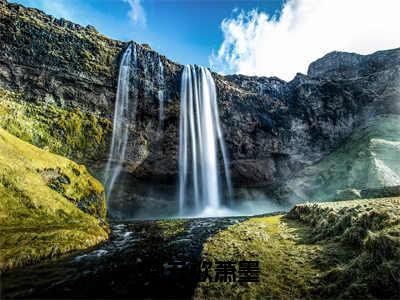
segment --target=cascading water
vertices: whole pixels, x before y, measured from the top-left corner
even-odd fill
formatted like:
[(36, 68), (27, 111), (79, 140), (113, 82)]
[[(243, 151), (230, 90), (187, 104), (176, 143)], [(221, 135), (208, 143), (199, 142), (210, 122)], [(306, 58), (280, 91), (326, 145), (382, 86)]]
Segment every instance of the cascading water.
[(158, 61), (159, 81), (159, 88), (158, 92), (159, 106), (159, 126), (160, 130), (162, 130), (164, 125), (164, 87), (165, 83), (164, 74), (164, 67), (160, 57), (159, 57)]
[[(232, 200), (232, 188), (228, 166), (228, 161), (221, 129), (219, 123), (219, 119), (215, 84), (210, 72), (205, 67), (186, 65), (183, 71), (181, 83), (180, 109), (179, 148), (179, 211), (181, 215), (190, 214), (198, 215), (206, 211), (213, 213), (223, 206), (223, 200), (228, 201)], [(222, 190), (219, 173), (218, 154), (219, 147), (223, 158), (225, 182), (226, 187)]]
[(122, 164), (125, 158), (128, 138), (129, 126), (129, 121), (131, 118), (133, 107), (130, 107), (129, 98), (130, 91), (131, 89), (130, 80), (133, 70), (133, 68), (136, 64), (137, 57), (135, 45), (130, 44), (123, 54), (120, 64), (117, 90), (114, 114), (112, 140), (109, 158), (106, 168), (105, 174), (105, 178), (107, 194), (107, 199), (109, 199), (113, 189), (116, 180), (120, 174), (122, 169)]

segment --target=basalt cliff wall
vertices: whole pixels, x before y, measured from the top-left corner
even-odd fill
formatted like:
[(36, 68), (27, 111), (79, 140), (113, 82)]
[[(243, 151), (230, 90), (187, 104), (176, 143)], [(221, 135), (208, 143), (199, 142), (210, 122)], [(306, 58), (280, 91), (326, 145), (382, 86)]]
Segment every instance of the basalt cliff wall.
[[(261, 188), (269, 196), (288, 200), (293, 193), (286, 183), (297, 178), (296, 174), (322, 160), (344, 143), (354, 130), (379, 115), (400, 114), (400, 48), (364, 56), (352, 53), (332, 52), (311, 64), (307, 74), (298, 74), (289, 83), (276, 78), (213, 74), (217, 88), (220, 118), (230, 158), (233, 181), (236, 186)], [(0, 87), (3, 94), (12, 93), (16, 95), (0, 117), (0, 125), (19, 137), (32, 143), (81, 162), (100, 174), (108, 155), (114, 109), (119, 60), (128, 43), (109, 39), (90, 26), (84, 27), (62, 19), (56, 19), (39, 11), (0, 0)], [(132, 123), (128, 145), (128, 153), (124, 168), (135, 180), (175, 185), (178, 169), (179, 90), (182, 66), (157, 53), (148, 46), (135, 44), (138, 60), (133, 84), (138, 105), (136, 119)], [(159, 127), (159, 102), (158, 91), (162, 88), (165, 92), (165, 119), (163, 129)], [(158, 60), (164, 64), (164, 82), (160, 82)], [(58, 122), (60, 118), (75, 120), (74, 126)], [(47, 132), (39, 134), (44, 127)]]

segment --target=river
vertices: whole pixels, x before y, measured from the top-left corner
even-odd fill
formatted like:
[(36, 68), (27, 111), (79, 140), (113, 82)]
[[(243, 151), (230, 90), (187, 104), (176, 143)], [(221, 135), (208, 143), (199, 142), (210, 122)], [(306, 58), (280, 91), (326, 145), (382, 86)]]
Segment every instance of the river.
[(9, 298), (188, 298), (192, 296), (200, 275), (199, 263), (202, 247), (207, 238), (230, 225), (245, 220), (245, 217), (224, 217), (175, 220), (148, 220), (110, 223), (111, 232), (109, 240), (92, 249), (82, 252), (77, 252), (61, 258), (13, 270), (2, 274), (1, 281), (2, 297)]

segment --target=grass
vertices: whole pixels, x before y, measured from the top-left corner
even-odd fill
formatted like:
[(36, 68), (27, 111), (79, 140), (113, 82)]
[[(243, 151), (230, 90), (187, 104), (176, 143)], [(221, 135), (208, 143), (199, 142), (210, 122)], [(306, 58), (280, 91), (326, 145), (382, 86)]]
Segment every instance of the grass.
[(336, 202), (320, 204), (309, 204), (299, 205), (286, 215), (251, 218), (247, 221), (234, 225), (210, 238), (204, 245), (202, 259), (212, 261), (230, 261), (253, 260), (260, 262), (260, 283), (237, 283), (203, 282), (199, 283), (195, 293), (195, 299), (264, 299), (323, 298), (399, 298), (400, 250), (400, 198), (380, 199)]
[(0, 269), (4, 270), (56, 256), (73, 250), (86, 248), (94, 245), (107, 238), (107, 232), (103, 225), (106, 212), (103, 186), (89, 174), (85, 167), (60, 156), (48, 152), (22, 141), (0, 128)]
[(281, 214), (277, 216), (252, 218), (247, 221), (232, 226), (209, 239), (203, 249), (202, 258), (213, 262), (214, 267), (216, 261), (244, 261), (248, 260), (259, 261), (260, 267), (259, 282), (245, 283), (239, 283), (201, 282), (196, 290), (195, 298), (200, 299), (208, 298), (227, 299), (235, 298), (240, 299), (263, 299), (267, 296), (282, 299), (291, 299), (307, 296), (311, 287), (315, 286), (318, 281), (317, 275), (320, 271), (313, 265), (312, 261), (319, 246), (298, 243), (299, 236), (303, 236), (306, 231), (306, 227), (291, 221), (287, 222)]
[[(363, 298), (400, 298), (400, 197), (376, 199), (336, 202), (317, 204), (305, 204), (296, 206), (289, 214), (290, 218), (299, 220), (311, 226), (310, 234), (314, 243), (321, 243), (334, 242), (338, 244), (337, 250), (342, 251), (350, 256), (344, 256), (335, 264), (331, 264), (324, 274), (323, 286), (317, 291), (324, 297)], [(321, 253), (322, 258), (330, 257), (326, 252)], [(345, 249), (353, 251), (353, 255)]]

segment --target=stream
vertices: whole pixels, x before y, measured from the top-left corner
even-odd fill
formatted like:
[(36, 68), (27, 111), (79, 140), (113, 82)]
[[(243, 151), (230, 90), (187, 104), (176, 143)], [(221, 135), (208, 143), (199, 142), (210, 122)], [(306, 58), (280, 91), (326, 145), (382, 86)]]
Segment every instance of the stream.
[(87, 251), (75, 253), (65, 257), (21, 268), (2, 274), (1, 281), (1, 296), (7, 298), (188, 298), (192, 296), (200, 275), (199, 263), (203, 243), (211, 236), (230, 225), (243, 221), (247, 217), (225, 217), (223, 218), (210, 218), (188, 219), (183, 220), (179, 232), (175, 234), (165, 234), (159, 221), (153, 220), (120, 222), (110, 223), (111, 232), (109, 240), (94, 248)]

